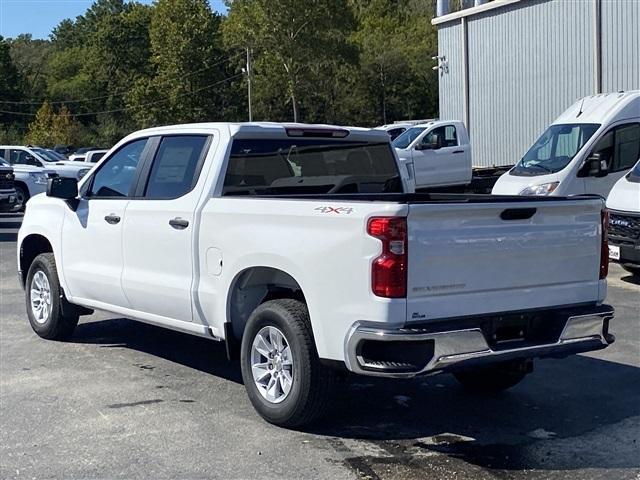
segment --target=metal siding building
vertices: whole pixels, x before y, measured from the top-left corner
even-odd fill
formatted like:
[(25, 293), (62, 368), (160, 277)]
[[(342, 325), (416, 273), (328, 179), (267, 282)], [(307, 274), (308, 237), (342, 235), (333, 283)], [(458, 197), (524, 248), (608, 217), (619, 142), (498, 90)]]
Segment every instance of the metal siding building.
[(640, 89), (640, 0), (497, 0), (490, 3), (433, 19), (438, 29), (438, 54), (440, 58), (439, 97), (441, 119), (463, 119), (470, 131), (474, 164), (483, 166), (515, 164), (533, 142), (555, 118), (579, 98), (598, 93), (625, 90)]

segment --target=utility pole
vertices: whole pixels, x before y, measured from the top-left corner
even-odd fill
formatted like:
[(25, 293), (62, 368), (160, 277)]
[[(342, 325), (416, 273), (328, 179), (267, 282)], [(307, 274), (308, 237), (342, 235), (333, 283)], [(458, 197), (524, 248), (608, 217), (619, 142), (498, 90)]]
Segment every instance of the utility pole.
[(248, 97), (248, 106), (249, 122), (253, 121), (252, 120), (252, 111), (251, 90), (251, 80), (252, 82), (251, 74), (252, 76), (251, 67), (251, 54), (250, 49), (248, 46), (246, 49), (246, 71), (247, 75)]

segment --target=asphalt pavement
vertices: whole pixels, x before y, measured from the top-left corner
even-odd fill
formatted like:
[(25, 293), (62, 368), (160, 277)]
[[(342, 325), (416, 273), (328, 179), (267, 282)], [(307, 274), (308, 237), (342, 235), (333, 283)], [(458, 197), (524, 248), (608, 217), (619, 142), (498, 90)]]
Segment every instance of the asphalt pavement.
[(611, 265), (608, 302), (618, 310), (611, 328), (618, 341), (606, 350), (559, 360), (536, 361), (534, 372), (519, 385), (506, 393), (488, 397), (467, 394), (449, 374), (403, 381), (351, 377), (341, 382), (329, 416), (317, 425), (296, 432), (272, 426), (257, 417), (245, 394), (238, 365), (226, 362), (224, 345), (102, 313), (83, 318), (70, 342), (45, 341), (34, 335), (27, 321), (23, 293), (16, 278), (16, 235), (21, 216), (0, 214), (0, 478), (98, 478), (345, 479), (640, 479), (640, 283), (616, 265)]

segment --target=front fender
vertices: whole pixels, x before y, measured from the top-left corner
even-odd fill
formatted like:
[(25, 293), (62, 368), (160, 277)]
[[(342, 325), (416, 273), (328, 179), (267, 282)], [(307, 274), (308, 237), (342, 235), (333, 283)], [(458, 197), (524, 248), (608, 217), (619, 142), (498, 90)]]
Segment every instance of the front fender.
[(32, 235), (38, 235), (43, 237), (48, 241), (52, 248), (57, 266), (59, 281), (63, 289), (66, 290), (66, 284), (62, 267), (62, 252), (61, 247), (62, 231), (65, 214), (64, 209), (68, 207), (60, 200), (47, 197), (42, 194), (29, 200), (21, 226), (18, 233), (17, 244), (17, 264), (19, 275), (26, 276), (27, 271), (21, 272), (21, 256), (25, 239)]

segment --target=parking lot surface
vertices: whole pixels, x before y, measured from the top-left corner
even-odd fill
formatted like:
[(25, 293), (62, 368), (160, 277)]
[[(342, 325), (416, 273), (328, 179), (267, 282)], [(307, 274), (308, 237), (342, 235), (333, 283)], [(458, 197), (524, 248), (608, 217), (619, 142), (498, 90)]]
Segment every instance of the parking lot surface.
[(283, 430), (263, 422), (253, 410), (245, 394), (238, 364), (228, 364), (222, 344), (100, 313), (82, 319), (71, 342), (43, 341), (32, 332), (25, 315), (24, 296), (16, 278), (15, 241), (20, 215), (0, 215), (0, 478), (157, 478), (462, 479), (639, 479), (640, 471), (640, 283), (616, 265), (611, 265), (608, 302), (616, 307), (616, 318), (610, 330), (618, 337), (614, 345), (603, 351), (561, 360), (537, 360), (534, 373), (509, 392), (489, 397), (469, 395), (448, 375), (405, 380), (377, 380), (364, 377), (347, 379), (340, 384), (332, 410), (323, 422), (302, 431)]

